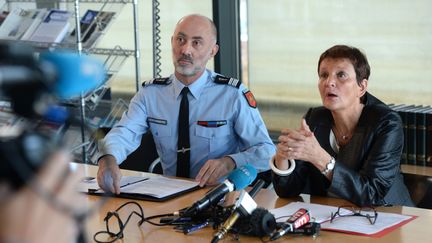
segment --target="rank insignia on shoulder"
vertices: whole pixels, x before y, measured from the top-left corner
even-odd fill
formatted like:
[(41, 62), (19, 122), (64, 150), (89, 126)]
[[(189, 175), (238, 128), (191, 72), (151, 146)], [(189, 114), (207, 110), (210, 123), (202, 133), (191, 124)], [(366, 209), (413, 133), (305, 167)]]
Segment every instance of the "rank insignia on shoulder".
[(163, 85), (167, 85), (171, 83), (172, 81), (168, 78), (170, 77), (165, 77), (167, 78), (154, 78), (154, 79), (143, 82), (142, 85), (143, 87), (153, 84)]
[(246, 89), (244, 91), (243, 89), (243, 94), (247, 101), (250, 107), (255, 108), (257, 107), (257, 103), (255, 99), (255, 98), (250, 90)]
[(218, 84), (223, 84), (230, 85), (234, 87), (238, 88), (240, 87), (241, 81), (237, 79), (233, 78), (230, 78), (219, 75), (218, 74), (215, 78), (214, 82)]

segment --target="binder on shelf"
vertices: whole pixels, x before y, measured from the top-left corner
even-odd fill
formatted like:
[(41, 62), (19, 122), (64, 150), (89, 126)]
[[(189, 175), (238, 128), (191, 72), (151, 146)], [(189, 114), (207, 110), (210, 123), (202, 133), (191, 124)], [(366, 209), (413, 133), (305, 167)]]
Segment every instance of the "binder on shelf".
[(49, 11), (47, 15), (36, 29), (32, 35), (29, 40), (31, 41), (49, 43), (59, 43), (63, 40), (67, 33), (70, 25), (69, 20), (71, 14), (69, 11), (54, 9)]
[(426, 130), (427, 128), (426, 135), (426, 166), (428, 166), (432, 167), (432, 109), (431, 109), (426, 112)]
[(426, 143), (427, 135), (426, 120), (427, 112), (432, 109), (428, 106), (429, 107), (424, 107), (423, 109), (417, 110), (416, 115), (416, 163), (417, 165), (426, 166)]
[(401, 118), (403, 127), (404, 139), (404, 144), (401, 159), (401, 164), (407, 164), (408, 162), (407, 152), (408, 142), (407, 129), (408, 131), (407, 120), (407, 115), (406, 110), (411, 109), (415, 106), (413, 105), (407, 105), (403, 104), (393, 108), (393, 110), (397, 112)]
[(417, 113), (424, 107), (420, 106), (415, 106), (414, 108), (406, 110), (407, 116), (407, 163), (411, 165), (416, 165), (417, 163)]
[(403, 105), (395, 105), (391, 104), (390, 107), (400, 115), (403, 122), (404, 130), (404, 148), (401, 160), (401, 164), (405, 163), (407, 164), (423, 166), (432, 166), (432, 117), (432, 108), (429, 106)]

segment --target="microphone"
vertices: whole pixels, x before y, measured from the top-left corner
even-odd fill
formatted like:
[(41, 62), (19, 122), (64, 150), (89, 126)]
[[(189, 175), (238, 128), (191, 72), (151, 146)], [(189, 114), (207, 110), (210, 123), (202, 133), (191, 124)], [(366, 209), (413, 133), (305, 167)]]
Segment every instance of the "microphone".
[(274, 215), (264, 208), (259, 207), (254, 210), (250, 216), (240, 218), (237, 223), (233, 227), (237, 232), (241, 234), (254, 236), (263, 237), (269, 235), (275, 231), (277, 224)]
[(301, 208), (295, 212), (281, 227), (278, 231), (273, 234), (270, 238), (272, 241), (277, 239), (289, 232), (293, 232), (297, 229), (308, 223), (310, 221), (310, 217), (309, 212), (307, 209)]
[(46, 52), (40, 55), (40, 64), (42, 70), (46, 70), (46, 73), (54, 73), (55, 80), (53, 87), (52, 86), (55, 95), (62, 99), (70, 99), (91, 91), (102, 85), (106, 80), (106, 71), (102, 62), (97, 59), (87, 55), (74, 52)]
[(308, 223), (301, 227), (293, 230), (293, 232), (288, 232), (291, 234), (298, 234), (307, 235), (315, 237), (319, 235), (321, 226), (319, 223), (315, 222), (308, 222)]
[(214, 188), (206, 194), (203, 198), (196, 202), (190, 207), (185, 210), (181, 215), (182, 217), (193, 216), (203, 211), (211, 206), (216, 204), (223, 198), (226, 193), (231, 192), (235, 190), (242, 190), (255, 180), (257, 173), (256, 169), (250, 165), (245, 165), (231, 172), (225, 180), (218, 186)]
[(224, 223), (218, 232), (214, 236), (211, 242), (215, 243), (222, 239), (225, 235), (233, 226), (240, 217), (243, 216), (251, 215), (253, 211), (257, 208), (257, 204), (252, 198), (261, 190), (265, 183), (262, 179), (259, 179), (251, 190), (249, 194), (243, 190), (240, 195), (234, 207), (234, 211)]

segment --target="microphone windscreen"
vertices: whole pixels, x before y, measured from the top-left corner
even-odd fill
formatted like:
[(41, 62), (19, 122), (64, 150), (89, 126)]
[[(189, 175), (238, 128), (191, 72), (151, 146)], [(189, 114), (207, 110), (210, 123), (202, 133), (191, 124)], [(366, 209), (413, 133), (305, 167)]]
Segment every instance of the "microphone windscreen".
[(46, 70), (51, 69), (51, 70), (55, 76), (55, 81), (53, 89), (56, 96), (63, 99), (70, 99), (91, 91), (102, 85), (106, 79), (106, 71), (102, 62), (96, 58), (83, 54), (79, 54), (75, 52), (46, 52), (41, 54), (39, 60), (41, 64)]
[(261, 237), (270, 235), (276, 228), (276, 221), (274, 215), (270, 213), (267, 209), (261, 208), (256, 208), (252, 213), (252, 214), (245, 217), (241, 217), (236, 223), (233, 230), (238, 233), (246, 235), (256, 236)]
[(245, 188), (253, 182), (257, 176), (257, 170), (252, 166), (248, 164), (245, 165), (235, 170), (229, 174), (227, 179), (234, 184), (235, 190), (241, 190)]

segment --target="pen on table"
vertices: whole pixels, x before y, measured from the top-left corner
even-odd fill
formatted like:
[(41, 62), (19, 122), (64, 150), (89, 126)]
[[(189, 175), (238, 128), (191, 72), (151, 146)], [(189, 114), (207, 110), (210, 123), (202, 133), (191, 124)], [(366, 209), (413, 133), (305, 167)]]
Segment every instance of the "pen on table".
[(199, 224), (193, 225), (192, 226), (183, 228), (183, 232), (184, 234), (188, 234), (203, 228), (209, 225), (209, 222), (207, 221), (204, 222)]
[(132, 182), (130, 182), (126, 184), (120, 186), (120, 188), (121, 188), (131, 185), (144, 181), (148, 180), (150, 178), (145, 178)]

